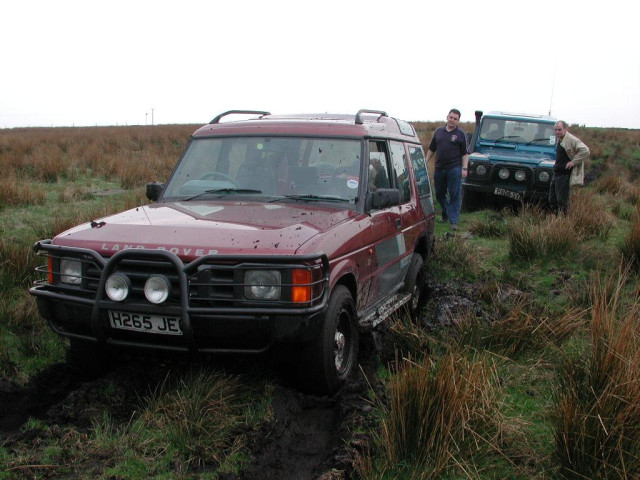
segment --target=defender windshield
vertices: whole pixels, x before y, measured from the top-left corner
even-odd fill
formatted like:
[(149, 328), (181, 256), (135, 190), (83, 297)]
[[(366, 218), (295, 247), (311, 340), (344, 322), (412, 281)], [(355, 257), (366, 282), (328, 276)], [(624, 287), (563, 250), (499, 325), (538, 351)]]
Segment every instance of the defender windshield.
[(350, 202), (356, 204), (360, 182), (360, 162), (363, 146), (360, 140), (323, 138), (277, 137), (230, 137), (226, 138), (197, 138), (192, 140), (170, 180), (163, 196), (163, 200), (200, 200), (238, 196), (267, 197), (271, 200)]
[(529, 121), (512, 120), (492, 118), (485, 118), (482, 124), (479, 137), (482, 140), (492, 141), (497, 143), (504, 142), (508, 142), (521, 144), (545, 146), (555, 146), (554, 123)]

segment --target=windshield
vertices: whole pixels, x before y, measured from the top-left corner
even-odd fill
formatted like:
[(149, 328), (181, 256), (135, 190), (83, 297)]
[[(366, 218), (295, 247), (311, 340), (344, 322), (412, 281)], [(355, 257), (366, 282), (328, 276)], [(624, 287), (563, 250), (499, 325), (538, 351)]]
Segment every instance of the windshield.
[(163, 196), (163, 200), (205, 200), (213, 198), (227, 198), (235, 196), (269, 197), (269, 200), (311, 201), (356, 202), (360, 183), (360, 160), (363, 146), (360, 140), (322, 138), (278, 137), (231, 137), (227, 138), (197, 138), (192, 140), (170, 180)]
[(482, 124), (479, 136), (481, 140), (493, 141), (497, 143), (504, 142), (545, 146), (555, 146), (554, 123), (544, 122), (512, 120), (492, 118), (485, 118)]

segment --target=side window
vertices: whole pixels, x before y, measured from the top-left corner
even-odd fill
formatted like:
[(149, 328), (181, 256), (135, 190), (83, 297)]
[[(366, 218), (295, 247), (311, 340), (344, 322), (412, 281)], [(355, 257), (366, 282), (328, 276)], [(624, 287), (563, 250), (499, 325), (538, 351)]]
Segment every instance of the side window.
[(405, 203), (409, 201), (411, 197), (408, 161), (404, 144), (399, 142), (392, 141), (390, 144), (392, 167), (392, 174), (395, 180), (395, 184), (400, 192), (400, 202)]
[(381, 141), (369, 141), (369, 176), (368, 183), (369, 191), (374, 191), (380, 188), (390, 188), (389, 174), (387, 162), (388, 155), (385, 142)]
[(431, 195), (431, 190), (428, 173), (425, 161), (425, 157), (422, 148), (418, 146), (410, 146), (409, 150), (417, 183), (418, 193), (420, 197)]

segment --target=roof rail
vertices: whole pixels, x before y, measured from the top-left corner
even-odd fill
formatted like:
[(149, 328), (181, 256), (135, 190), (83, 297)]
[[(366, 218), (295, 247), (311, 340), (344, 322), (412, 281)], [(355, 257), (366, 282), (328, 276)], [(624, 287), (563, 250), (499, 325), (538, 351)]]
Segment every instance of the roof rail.
[(382, 116), (388, 116), (386, 112), (377, 110), (362, 109), (357, 112), (355, 119), (355, 124), (359, 125), (363, 124), (362, 114), (365, 113), (373, 114), (377, 114), (379, 115), (378, 119)]
[(228, 115), (233, 114), (256, 114), (262, 116), (266, 115), (270, 115), (270, 112), (265, 111), (243, 110), (230, 110), (216, 116), (209, 124), (214, 124), (219, 123), (222, 118)]

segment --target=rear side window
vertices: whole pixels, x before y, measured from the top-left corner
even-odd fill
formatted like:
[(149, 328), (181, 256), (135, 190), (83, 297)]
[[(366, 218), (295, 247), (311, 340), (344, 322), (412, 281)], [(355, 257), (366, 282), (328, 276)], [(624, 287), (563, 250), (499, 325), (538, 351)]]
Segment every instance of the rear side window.
[(392, 167), (396, 185), (400, 192), (400, 202), (403, 203), (409, 202), (411, 197), (408, 163), (405, 147), (403, 143), (391, 141), (390, 144)]

